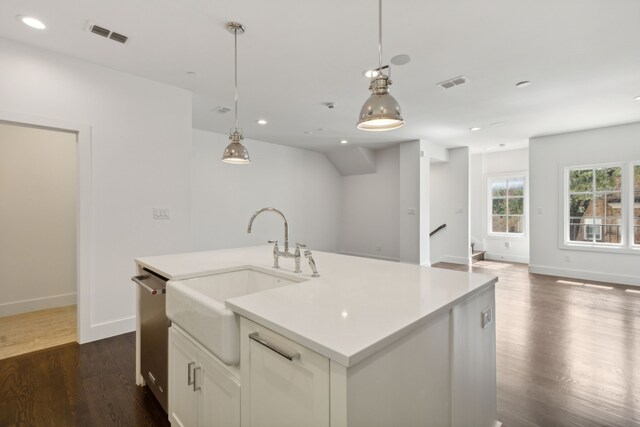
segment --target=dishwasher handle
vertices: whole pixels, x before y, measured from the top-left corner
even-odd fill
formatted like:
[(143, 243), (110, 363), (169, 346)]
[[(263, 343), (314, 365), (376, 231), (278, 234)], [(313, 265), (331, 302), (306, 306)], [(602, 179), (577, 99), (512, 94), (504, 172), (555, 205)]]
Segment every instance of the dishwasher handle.
[(143, 280), (146, 279), (150, 278), (152, 276), (146, 275), (142, 275), (140, 276), (134, 276), (130, 279), (139, 285), (144, 289), (151, 293), (153, 295), (155, 295), (159, 293), (163, 294), (167, 292), (165, 288), (160, 288), (156, 289), (146, 284)]

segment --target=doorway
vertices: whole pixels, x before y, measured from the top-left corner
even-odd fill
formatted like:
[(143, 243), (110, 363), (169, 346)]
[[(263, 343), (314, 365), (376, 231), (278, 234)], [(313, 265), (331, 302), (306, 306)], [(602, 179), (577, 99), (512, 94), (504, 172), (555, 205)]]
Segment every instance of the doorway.
[(0, 232), (0, 269), (2, 276), (0, 283), (0, 359), (78, 340), (77, 333), (77, 312), (76, 305), (78, 289), (77, 270), (78, 154), (77, 133), (4, 122), (0, 122)]

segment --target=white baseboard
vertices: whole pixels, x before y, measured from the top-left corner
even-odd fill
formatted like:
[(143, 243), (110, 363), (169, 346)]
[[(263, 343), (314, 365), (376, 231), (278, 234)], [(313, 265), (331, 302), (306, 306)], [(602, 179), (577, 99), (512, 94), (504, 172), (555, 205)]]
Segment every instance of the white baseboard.
[(136, 319), (134, 315), (130, 317), (99, 323), (93, 324), (86, 330), (81, 332), (81, 338), (77, 341), (81, 344), (115, 336), (134, 331), (136, 330)]
[(362, 257), (389, 261), (399, 262), (400, 260), (399, 258), (385, 257), (386, 256), (377, 255), (362, 253), (352, 252), (340, 251), (339, 253), (343, 255)]
[(640, 286), (640, 278), (634, 276), (630, 276), (582, 270), (553, 267), (530, 265), (529, 268), (529, 272), (533, 273), (570, 278), (595, 281), (614, 283), (635, 286)]
[(438, 262), (452, 263), (457, 264), (466, 265), (470, 265), (471, 261), (470, 258), (459, 257), (451, 256), (443, 256)]
[(70, 293), (68, 294), (64, 294), (18, 301), (0, 304), (0, 317), (9, 316), (29, 312), (65, 306), (76, 305), (77, 301), (76, 293)]
[(485, 252), (485, 259), (500, 261), (504, 261), (518, 263), (529, 264), (529, 257), (519, 256), (509, 254), (492, 252)]

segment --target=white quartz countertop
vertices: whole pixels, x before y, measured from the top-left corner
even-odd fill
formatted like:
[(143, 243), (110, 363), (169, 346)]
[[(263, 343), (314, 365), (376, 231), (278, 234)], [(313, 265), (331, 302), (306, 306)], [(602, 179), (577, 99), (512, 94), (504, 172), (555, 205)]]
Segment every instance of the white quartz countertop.
[[(423, 325), (435, 316), (496, 282), (497, 276), (477, 273), (470, 273), (314, 251), (313, 255), (321, 277), (312, 278), (306, 259), (302, 259), (302, 274), (293, 273), (293, 259), (280, 258), (280, 272), (308, 279), (304, 282), (226, 300), (226, 306), (238, 314), (263, 325), (347, 367), (355, 364)], [(274, 264), (270, 245), (254, 247), (139, 258), (137, 263), (169, 279), (185, 279), (250, 265), (269, 268)]]

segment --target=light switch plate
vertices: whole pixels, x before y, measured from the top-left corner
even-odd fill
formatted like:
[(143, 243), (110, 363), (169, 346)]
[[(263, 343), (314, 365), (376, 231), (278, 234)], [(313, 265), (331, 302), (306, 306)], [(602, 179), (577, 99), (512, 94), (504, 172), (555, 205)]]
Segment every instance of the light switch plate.
[(170, 219), (170, 212), (169, 208), (155, 207), (153, 209), (153, 218), (156, 219)]
[(481, 313), (481, 326), (483, 329), (487, 327), (492, 321), (493, 320), (492, 311), (492, 307), (486, 307)]

